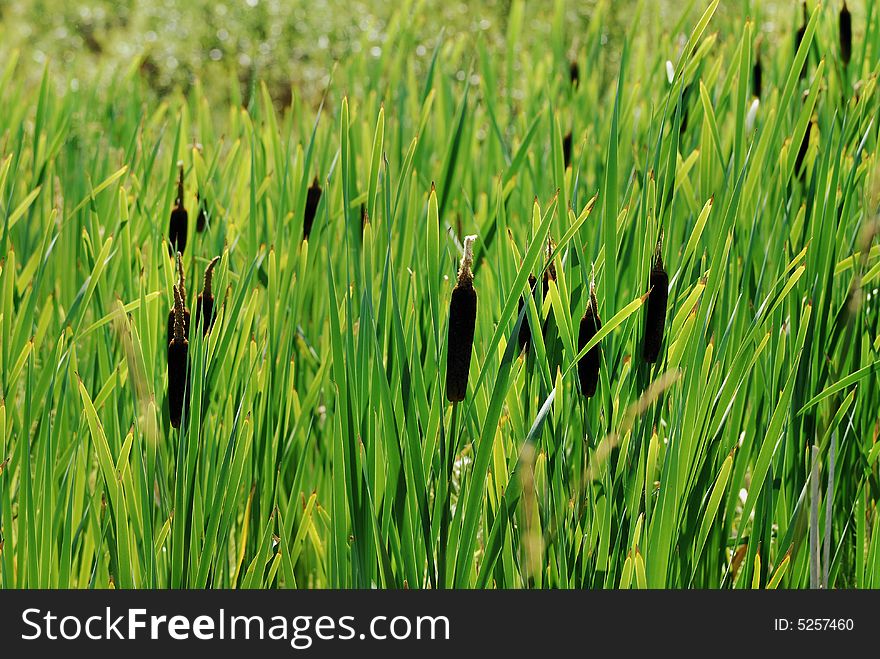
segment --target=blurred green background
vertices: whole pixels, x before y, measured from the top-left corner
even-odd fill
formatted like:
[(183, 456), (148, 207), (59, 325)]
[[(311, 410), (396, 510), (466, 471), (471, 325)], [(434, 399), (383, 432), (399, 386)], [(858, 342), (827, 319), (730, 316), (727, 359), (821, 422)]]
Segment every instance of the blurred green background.
[[(387, 33), (397, 28), (393, 24), (397, 4), (373, 0), (286, 1), (278, 0), (139, 0), (24, 1), (0, 0), (1, 31), (0, 56), (4, 62), (13, 49), (21, 50), (19, 74), (36, 84), (49, 60), (53, 77), (60, 87), (108, 89), (119, 71), (134, 65), (155, 93), (166, 96), (177, 88), (186, 91), (197, 77), (204, 79), (210, 95), (212, 80), (224, 79), (224, 84), (216, 84), (217, 102), (227, 101), (225, 78), (238, 77), (245, 98), (252, 80), (264, 79), (276, 104), (285, 106), (293, 92), (316, 103), (329, 82), (334, 62), (365, 52), (379, 60)], [(428, 1), (403, 3), (412, 22), (406, 26), (415, 41), (415, 65), (427, 66), (440, 36), (466, 43), (482, 38), (492, 46), (491, 51), (503, 55), (510, 0), (479, 0), (472, 2)], [(654, 32), (655, 42), (673, 52), (685, 41), (684, 29), (706, 8), (703, 0), (657, 0), (642, 14), (636, 14), (634, 0), (616, 0), (609, 15), (604, 17), (611, 53), (620, 49), (618, 36), (635, 21), (642, 31)], [(719, 5), (717, 25), (733, 25), (724, 15), (747, 15), (755, 18), (767, 40), (788, 33), (800, 18), (799, 4), (791, 0), (763, 2), (728, 0)], [(527, 30), (519, 46), (524, 49), (549, 39), (553, 0), (531, 0), (525, 5)], [(572, 52), (579, 46), (578, 34), (585, 34), (598, 0), (567, 2), (566, 27)], [(467, 67), (474, 51), (466, 47), (459, 49), (457, 66)], [(856, 18), (862, 10), (859, 6), (852, 8)]]

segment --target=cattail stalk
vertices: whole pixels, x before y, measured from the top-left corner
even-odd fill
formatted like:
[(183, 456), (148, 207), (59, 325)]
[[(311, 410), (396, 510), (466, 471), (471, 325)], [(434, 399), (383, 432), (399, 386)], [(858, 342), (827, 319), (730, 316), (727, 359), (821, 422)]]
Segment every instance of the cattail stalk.
[[(528, 313), (526, 313), (523, 318), (518, 335), (518, 342), (520, 351), (528, 351), (531, 341), (532, 336), (529, 322)], [(528, 280), (530, 291), (534, 294), (537, 279), (533, 274), (529, 274)], [(518, 309), (518, 313), (522, 312), (523, 307), (527, 304), (525, 298), (521, 295), (519, 302)]]
[(547, 269), (544, 272), (542, 284), (542, 292), (545, 300), (549, 292), (549, 281), (557, 282), (557, 273), (554, 261), (553, 260), (553, 252), (555, 245), (552, 239), (548, 237), (546, 249), (546, 256), (548, 263)]
[(562, 146), (564, 163), (564, 168), (566, 169), (570, 166), (571, 162), (572, 142), (572, 131), (568, 131), (566, 135), (563, 138)]
[(204, 275), (203, 291), (198, 295), (196, 307), (196, 323), (198, 327), (201, 318), (203, 335), (207, 335), (211, 329), (215, 318), (214, 309), (214, 304), (215, 300), (212, 291), (212, 280), (214, 267), (220, 260), (221, 256), (216, 256), (210, 262), (206, 268)]
[(207, 221), (207, 202), (197, 192), (198, 211), (196, 221), (196, 230), (200, 233), (205, 230)]
[[(599, 343), (587, 351), (579, 361), (577, 367), (581, 392), (583, 396), (590, 398), (594, 396), (598, 386), (601, 357), (601, 347)], [(598, 310), (598, 305), (595, 293), (595, 283), (591, 280), (589, 298), (586, 310), (580, 322), (578, 340), (578, 352), (584, 348), (587, 344), (599, 331), (602, 325)]]
[(647, 301), (643, 342), (643, 357), (646, 363), (652, 364), (656, 362), (661, 352), (663, 343), (668, 297), (668, 276), (663, 264), (661, 252), (662, 244), (662, 231), (656, 245), (650, 275), (650, 289)]
[(852, 52), (852, 26), (851, 15), (849, 11), (845, 0), (839, 15), (839, 37), (841, 58), (845, 66), (849, 64)]
[[(182, 259), (179, 251), (176, 255), (178, 274), (178, 281), (177, 285), (185, 304), (186, 298), (185, 280)], [(174, 303), (168, 313), (167, 332), (167, 342), (170, 343), (174, 335), (175, 313), (175, 307)], [(183, 328), (184, 336), (188, 339), (189, 335), (190, 319), (190, 312), (184, 308), (183, 317)]]
[(322, 195), (322, 191), (317, 175), (307, 191), (304, 213), (304, 221), (303, 230), (304, 238), (308, 239), (310, 235), (317, 210)]
[(577, 60), (571, 60), (570, 65), (569, 71), (570, 81), (573, 86), (576, 87), (579, 85), (580, 73), (579, 65)]
[(805, 166), (802, 170), (803, 164), (808, 151), (812, 129), (812, 120), (808, 122), (807, 127), (796, 157), (795, 166), (795, 173), (802, 182), (805, 178), (806, 170)]
[(752, 68), (752, 95), (756, 98), (760, 98), (762, 93), (762, 64), (760, 46), (756, 50), (755, 61)]
[(459, 402), (464, 400), (466, 394), (473, 344), (477, 306), (477, 294), (473, 284), (472, 266), (473, 262), (473, 246), (476, 236), (471, 235), (464, 238), (464, 251), (458, 275), (458, 281), (452, 292), (450, 303), (447, 350), (446, 397), (451, 402)]
[(188, 381), (188, 342), (184, 333), (184, 315), (185, 307), (183, 298), (179, 289), (175, 286), (174, 336), (168, 346), (168, 393), (170, 420), (172, 427), (179, 428), (182, 419)]
[(169, 223), (169, 249), (172, 256), (177, 252), (184, 252), (187, 241), (188, 219), (188, 214), (184, 206), (183, 200), (184, 196), (184, 172), (183, 163), (179, 164), (179, 173), (178, 188), (175, 206), (172, 210)]

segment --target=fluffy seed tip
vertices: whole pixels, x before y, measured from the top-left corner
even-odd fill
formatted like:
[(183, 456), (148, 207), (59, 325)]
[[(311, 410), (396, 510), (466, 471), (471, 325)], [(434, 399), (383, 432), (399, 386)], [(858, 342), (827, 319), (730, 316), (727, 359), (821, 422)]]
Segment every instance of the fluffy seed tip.
[(659, 233), (654, 252), (653, 256), (652, 269), (657, 270), (662, 270), (663, 266), (662, 253), (663, 229), (661, 228)]
[(592, 308), (594, 313), (598, 318), (598, 304), (596, 296), (596, 291), (595, 280), (594, 275), (591, 274), (590, 286), (589, 293), (590, 305)]
[(471, 282), (473, 277), (471, 269), (473, 264), (473, 244), (477, 238), (477, 235), (469, 235), (464, 238), (463, 254), (458, 275), (458, 283), (461, 284)]

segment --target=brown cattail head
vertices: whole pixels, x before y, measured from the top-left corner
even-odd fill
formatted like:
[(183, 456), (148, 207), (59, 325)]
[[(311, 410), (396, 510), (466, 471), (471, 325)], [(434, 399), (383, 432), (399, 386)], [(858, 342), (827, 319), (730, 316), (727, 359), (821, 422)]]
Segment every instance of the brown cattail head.
[[(182, 259), (179, 251), (176, 255), (178, 274), (178, 281), (177, 285), (185, 305), (186, 296), (185, 281)], [(167, 333), (167, 338), (169, 344), (174, 336), (175, 328), (175, 313), (176, 299), (168, 314)], [(189, 335), (190, 317), (190, 312), (184, 308), (183, 311), (183, 333), (187, 339)]]
[(652, 364), (656, 362), (661, 352), (663, 343), (668, 297), (668, 276), (664, 268), (661, 252), (662, 246), (662, 230), (655, 248), (650, 275), (650, 288), (647, 302), (643, 343), (643, 358), (647, 363)]
[(841, 58), (845, 65), (849, 64), (852, 52), (852, 32), (851, 15), (849, 11), (845, 0), (839, 15), (839, 35)]
[(174, 207), (171, 212), (169, 224), (169, 246), (170, 254), (173, 256), (175, 252), (184, 252), (187, 240), (188, 218), (188, 214), (183, 204), (184, 190), (184, 174), (183, 163), (179, 164), (179, 175), (177, 195)]
[[(520, 351), (528, 350), (531, 342), (531, 330), (527, 313), (526, 312), (521, 323), (518, 335), (518, 342)], [(537, 279), (533, 274), (529, 274), (528, 280), (530, 289), (533, 295), (536, 288)], [(518, 313), (521, 312), (526, 303), (525, 299), (522, 295), (519, 300)]]
[(319, 202), (322, 194), (322, 190), (319, 183), (318, 177), (316, 176), (307, 191), (304, 213), (304, 224), (303, 226), (304, 238), (308, 239), (311, 231), (316, 214)]
[[(594, 396), (598, 386), (601, 357), (601, 344), (597, 344), (589, 350), (584, 355), (578, 362), (578, 375), (581, 392), (585, 397), (590, 398)], [(598, 310), (598, 305), (595, 293), (595, 282), (591, 280), (589, 298), (586, 310), (580, 322), (578, 338), (578, 352), (583, 349), (592, 338), (598, 333), (602, 325)]]
[(197, 327), (202, 318), (202, 325), (203, 335), (207, 335), (211, 330), (214, 320), (214, 304), (215, 300), (212, 291), (212, 285), (213, 269), (220, 260), (221, 256), (215, 256), (205, 269), (203, 288), (202, 292), (198, 295), (196, 307), (196, 321)]
[(760, 45), (756, 48), (755, 61), (752, 68), (752, 96), (760, 99), (762, 91), (762, 64), (760, 50)]
[(579, 67), (577, 60), (572, 60), (570, 63), (569, 73), (570, 75), (570, 81), (573, 86), (576, 87), (578, 86), (580, 77), (579, 72), (580, 72)]
[(447, 346), (446, 396), (450, 402), (460, 402), (465, 398), (473, 346), (477, 304), (477, 294), (473, 284), (472, 266), (473, 262), (473, 246), (476, 236), (471, 235), (464, 238), (464, 251), (458, 275), (458, 281), (451, 294)]
[(563, 138), (562, 146), (563, 152), (564, 166), (567, 170), (571, 163), (572, 139), (572, 131), (568, 131), (566, 135)]
[(168, 346), (167, 354), (168, 360), (168, 393), (170, 420), (172, 427), (180, 428), (188, 386), (188, 342), (184, 334), (184, 328), (183, 321), (185, 308), (184, 301), (179, 288), (174, 286), (175, 308), (174, 335)]
[(202, 198), (200, 194), (197, 194), (198, 208), (198, 212), (196, 220), (196, 230), (201, 233), (205, 230), (207, 221), (207, 202)]

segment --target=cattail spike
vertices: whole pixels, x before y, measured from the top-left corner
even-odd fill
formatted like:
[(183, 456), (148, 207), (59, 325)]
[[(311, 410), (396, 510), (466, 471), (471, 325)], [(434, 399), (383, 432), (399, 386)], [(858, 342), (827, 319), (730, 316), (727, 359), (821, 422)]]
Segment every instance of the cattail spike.
[(176, 257), (178, 273), (178, 285), (180, 289), (181, 296), (185, 302), (186, 297), (185, 280), (184, 270), (182, 260), (181, 252), (177, 252)]
[(174, 339), (184, 339), (184, 303), (179, 287), (175, 286), (173, 287), (174, 293)]
[(204, 273), (203, 294), (210, 296), (212, 295), (212, 285), (213, 271), (217, 263), (221, 260), (221, 256), (215, 256), (209, 263), (206, 268)]
[(478, 237), (475, 235), (469, 235), (464, 237), (463, 254), (458, 274), (458, 282), (460, 286), (465, 280), (470, 281), (473, 277), (472, 273), (473, 257), (473, 244)]
[(598, 319), (598, 303), (596, 293), (596, 289), (595, 282), (591, 282), (590, 289), (589, 300), (590, 306)]
[(660, 227), (660, 231), (657, 235), (657, 243), (654, 247), (654, 258), (653, 267), (663, 267), (663, 255), (661, 252), (663, 249), (663, 227)]

